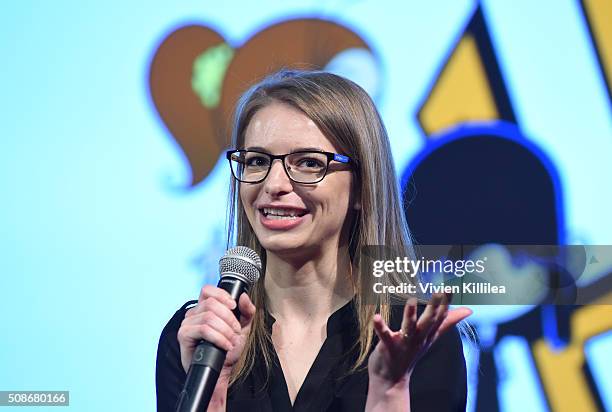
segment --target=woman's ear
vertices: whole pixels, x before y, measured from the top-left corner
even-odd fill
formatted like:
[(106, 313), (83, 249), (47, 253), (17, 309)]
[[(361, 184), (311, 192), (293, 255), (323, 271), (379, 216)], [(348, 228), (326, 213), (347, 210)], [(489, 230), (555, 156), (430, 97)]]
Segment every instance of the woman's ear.
[(360, 202), (358, 201), (354, 203), (353, 208), (356, 210), (361, 210), (361, 206), (362, 207)]

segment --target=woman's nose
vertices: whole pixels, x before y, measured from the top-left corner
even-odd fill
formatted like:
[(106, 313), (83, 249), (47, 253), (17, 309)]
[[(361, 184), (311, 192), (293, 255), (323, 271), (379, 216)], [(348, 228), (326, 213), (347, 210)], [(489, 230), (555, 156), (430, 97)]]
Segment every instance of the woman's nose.
[(292, 183), (288, 176), (280, 159), (274, 159), (279, 161), (273, 161), (269, 173), (264, 182), (264, 191), (271, 195), (277, 195), (290, 192), (292, 191), (293, 187)]

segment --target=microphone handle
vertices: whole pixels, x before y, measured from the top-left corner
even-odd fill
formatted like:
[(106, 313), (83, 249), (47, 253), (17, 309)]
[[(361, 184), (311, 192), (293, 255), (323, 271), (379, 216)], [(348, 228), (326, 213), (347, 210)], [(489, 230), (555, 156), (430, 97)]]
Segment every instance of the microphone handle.
[[(177, 403), (176, 412), (206, 412), (213, 393), (226, 356), (226, 351), (209, 342), (202, 340), (195, 349), (183, 389), (181, 392)], [(248, 284), (241, 279), (228, 275), (222, 276), (217, 286), (222, 289), (226, 290), (237, 303), (236, 308), (232, 311), (238, 320), (240, 318), (240, 312), (238, 306), (238, 300), (241, 294), (248, 290)]]

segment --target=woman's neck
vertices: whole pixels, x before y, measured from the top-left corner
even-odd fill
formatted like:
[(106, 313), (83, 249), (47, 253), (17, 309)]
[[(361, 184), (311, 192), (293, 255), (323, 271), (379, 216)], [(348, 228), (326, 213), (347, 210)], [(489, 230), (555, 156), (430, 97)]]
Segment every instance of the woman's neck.
[(275, 319), (308, 322), (326, 321), (330, 314), (341, 307), (354, 297), (353, 284), (351, 280), (352, 272), (351, 263), (347, 248), (334, 249), (334, 253), (322, 253), (305, 260), (288, 259), (272, 253), (266, 253), (266, 271), (264, 283), (267, 297), (267, 309)]

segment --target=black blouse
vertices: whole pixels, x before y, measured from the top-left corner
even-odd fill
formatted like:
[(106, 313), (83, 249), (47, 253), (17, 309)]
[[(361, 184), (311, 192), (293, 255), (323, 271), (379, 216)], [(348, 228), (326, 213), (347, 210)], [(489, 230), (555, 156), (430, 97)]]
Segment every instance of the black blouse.
[[(298, 393), (292, 407), (284, 375), (273, 347), (271, 348), (274, 364), (265, 388), (266, 373), (264, 364), (256, 362), (254, 368), (248, 377), (230, 387), (227, 400), (227, 411), (258, 411), (262, 412), (279, 411), (364, 411), (368, 386), (367, 368), (363, 368), (354, 373), (347, 375), (357, 356), (354, 344), (358, 337), (358, 330), (354, 301), (350, 301), (330, 316), (327, 323), (327, 336)], [(417, 362), (410, 381), (411, 412), (426, 411), (447, 412), (465, 411), (467, 393), (466, 370), (461, 340), (457, 328), (453, 328), (439, 338), (422, 358)], [(186, 378), (181, 362), (177, 333), (187, 309), (198, 301), (189, 301), (176, 312), (162, 331), (157, 352), (156, 374), (157, 412), (173, 412)], [(390, 326), (393, 331), (400, 328), (403, 306), (392, 306)], [(270, 330), (275, 319), (266, 311), (266, 325)], [(420, 305), (419, 314), (425, 308)]]

